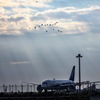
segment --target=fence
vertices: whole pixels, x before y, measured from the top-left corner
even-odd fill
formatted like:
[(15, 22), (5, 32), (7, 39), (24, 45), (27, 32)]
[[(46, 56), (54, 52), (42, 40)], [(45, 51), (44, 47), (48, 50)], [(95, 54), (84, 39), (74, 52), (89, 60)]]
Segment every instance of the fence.
[(35, 84), (28, 84), (22, 85), (24, 84), (18, 85), (14, 84), (16, 85), (4, 85), (0, 86), (0, 92), (5, 92), (3, 93), (8, 92), (36, 92), (37, 91), (36, 87), (37, 89), (37, 85)]
[[(22, 84), (18, 85), (14, 84), (16, 85), (4, 85), (0, 86), (0, 92), (5, 92), (3, 93), (10, 92), (37, 92), (37, 88), (38, 84)], [(92, 82), (86, 81), (81, 83), (82, 89), (83, 91), (92, 90), (96, 90), (99, 85), (99, 90), (100, 88), (100, 81), (96, 82)], [(76, 88), (78, 91), (79, 86), (78, 82), (77, 84), (76, 82)]]

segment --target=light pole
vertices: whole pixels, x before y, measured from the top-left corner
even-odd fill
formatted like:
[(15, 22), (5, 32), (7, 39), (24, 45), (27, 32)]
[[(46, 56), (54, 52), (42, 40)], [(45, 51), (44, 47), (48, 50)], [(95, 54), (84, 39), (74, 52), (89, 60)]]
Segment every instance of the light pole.
[(81, 91), (81, 69), (80, 58), (84, 57), (80, 55), (82, 54), (77, 54), (79, 55), (75, 57), (78, 58), (79, 64), (79, 91)]

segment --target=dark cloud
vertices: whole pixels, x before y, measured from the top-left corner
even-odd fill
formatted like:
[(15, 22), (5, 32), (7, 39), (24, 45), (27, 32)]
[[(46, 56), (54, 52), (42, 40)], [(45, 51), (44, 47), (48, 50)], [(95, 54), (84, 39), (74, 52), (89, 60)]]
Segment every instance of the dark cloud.
[(2, 7), (6, 10), (11, 11), (12, 11), (13, 8), (9, 6)]
[(19, 5), (19, 8), (23, 8), (22, 9), (27, 7), (23, 5)]
[(99, 14), (100, 16), (100, 9), (96, 9), (98, 10), (89, 11), (84, 14), (78, 14), (77, 12), (77, 16), (74, 18), (78, 18), (76, 20), (85, 22), (94, 23), (98, 23), (99, 20), (100, 22)]
[(5, 22), (7, 20), (4, 18), (0, 18), (0, 21)]
[(24, 17), (20, 17), (14, 18), (12, 17), (7, 20), (10, 22), (16, 22), (20, 21), (24, 19)]
[(52, 18), (57, 19), (71, 19), (72, 17), (73, 16), (63, 11), (59, 11), (61, 12), (56, 12), (48, 13), (47, 15)]
[(48, 19), (44, 17), (46, 16), (40, 14), (36, 16), (32, 15), (34, 16), (30, 17), (31, 22), (32, 21), (40, 20), (44, 20)]
[(100, 13), (100, 9), (96, 9), (98, 10), (91, 11), (85, 14), (80, 15), (80, 14), (76, 16), (74, 20), (76, 20), (80, 22), (84, 22), (87, 23), (88, 27), (89, 27), (89, 31), (91, 31), (88, 33), (95, 33), (93, 34), (98, 33), (100, 33), (100, 27), (99, 29), (100, 24), (99, 21), (100, 23), (100, 18), (99, 17)]

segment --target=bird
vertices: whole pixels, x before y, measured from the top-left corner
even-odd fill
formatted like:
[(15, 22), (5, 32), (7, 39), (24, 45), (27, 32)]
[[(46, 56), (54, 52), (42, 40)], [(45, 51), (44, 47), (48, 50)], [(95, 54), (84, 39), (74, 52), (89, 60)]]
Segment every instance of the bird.
[(33, 28), (36, 29), (36, 26)]
[(38, 3), (38, 1), (35, 2)]

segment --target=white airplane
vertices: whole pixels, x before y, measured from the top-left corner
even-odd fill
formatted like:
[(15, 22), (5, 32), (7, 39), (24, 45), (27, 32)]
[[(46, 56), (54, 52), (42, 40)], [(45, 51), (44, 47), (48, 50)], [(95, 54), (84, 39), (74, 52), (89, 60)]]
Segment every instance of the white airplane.
[(49, 90), (52, 91), (57, 91), (61, 90), (68, 91), (75, 91), (76, 90), (74, 81), (75, 75), (75, 66), (73, 66), (69, 79), (70, 80), (54, 80), (56, 79), (50, 80), (46, 80), (42, 82), (42, 84), (37, 86), (37, 90), (38, 92), (42, 92), (44, 89), (45, 92)]

